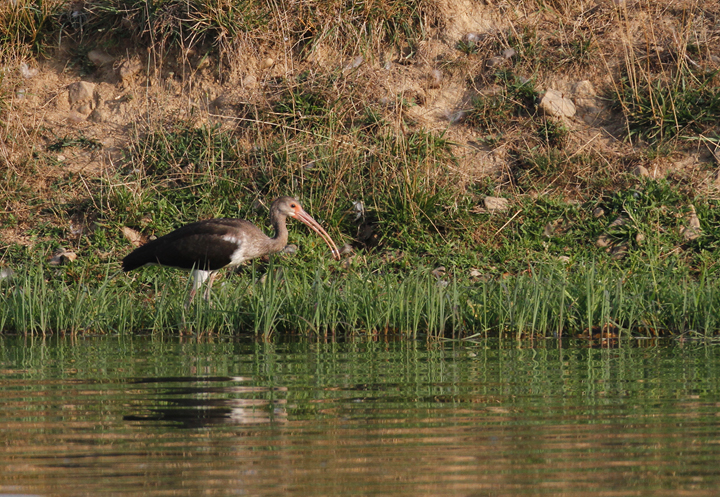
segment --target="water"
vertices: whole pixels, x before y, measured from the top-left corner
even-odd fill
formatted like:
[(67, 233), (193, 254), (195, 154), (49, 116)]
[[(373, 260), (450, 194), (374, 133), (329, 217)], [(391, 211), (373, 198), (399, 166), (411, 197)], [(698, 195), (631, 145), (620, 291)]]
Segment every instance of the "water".
[(588, 348), (586, 342), (499, 342), (428, 344), (419, 341), (326, 343), (311, 342), (259, 343), (250, 340), (100, 337), (83, 339), (0, 337), (0, 494), (65, 495), (413, 495), (504, 496), (538, 495), (607, 496), (718, 495), (720, 480), (720, 354), (716, 345), (630, 341), (610, 350)]

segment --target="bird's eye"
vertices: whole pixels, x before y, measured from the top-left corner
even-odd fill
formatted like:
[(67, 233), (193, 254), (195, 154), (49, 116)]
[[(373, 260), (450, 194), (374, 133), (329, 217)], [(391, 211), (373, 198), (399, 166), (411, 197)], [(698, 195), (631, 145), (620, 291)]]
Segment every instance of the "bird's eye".
[(290, 203), (290, 207), (294, 209), (295, 207), (296, 209), (296, 204), (292, 203), (291, 205)]

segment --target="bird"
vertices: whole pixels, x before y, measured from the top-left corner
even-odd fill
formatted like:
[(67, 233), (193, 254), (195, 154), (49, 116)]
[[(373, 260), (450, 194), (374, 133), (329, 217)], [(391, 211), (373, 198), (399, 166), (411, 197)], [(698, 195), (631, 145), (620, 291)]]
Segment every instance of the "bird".
[(167, 234), (138, 247), (122, 259), (122, 269), (126, 272), (148, 265), (157, 265), (173, 267), (192, 271), (193, 283), (186, 306), (190, 305), (196, 293), (207, 280), (205, 299), (209, 300), (209, 293), (218, 270), (237, 266), (246, 261), (283, 250), (288, 242), (287, 218), (291, 217), (304, 223), (319, 235), (330, 248), (334, 259), (340, 260), (340, 253), (332, 239), (316, 220), (311, 217), (302, 207), (299, 201), (292, 197), (282, 196), (272, 202), (270, 209), (270, 220), (275, 232), (273, 237), (269, 237), (253, 224), (246, 220), (238, 219), (218, 218), (198, 221), (181, 227)]

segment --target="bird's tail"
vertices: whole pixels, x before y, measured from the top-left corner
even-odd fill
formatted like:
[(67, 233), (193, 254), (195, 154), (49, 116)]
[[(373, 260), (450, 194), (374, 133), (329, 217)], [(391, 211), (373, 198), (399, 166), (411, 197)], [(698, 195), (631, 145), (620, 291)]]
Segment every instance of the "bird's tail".
[(136, 269), (155, 260), (153, 243), (149, 243), (139, 247), (126, 256), (122, 260), (122, 270), (126, 272)]

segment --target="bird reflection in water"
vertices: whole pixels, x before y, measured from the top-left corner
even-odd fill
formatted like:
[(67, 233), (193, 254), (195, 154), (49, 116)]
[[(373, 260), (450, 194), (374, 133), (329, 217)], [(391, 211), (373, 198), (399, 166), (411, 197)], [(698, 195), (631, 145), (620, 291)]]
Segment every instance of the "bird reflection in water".
[[(239, 382), (247, 382), (249, 378), (217, 377), (167, 377), (165, 378), (145, 378), (134, 380), (134, 384), (147, 384), (160, 383), (168, 386), (146, 390), (147, 398), (140, 403), (147, 405), (143, 413), (126, 415), (122, 418), (127, 421), (158, 422), (179, 425), (185, 428), (199, 428), (218, 424), (247, 425), (287, 422), (287, 415), (285, 394), (287, 387), (272, 387), (241, 385), (220, 386), (216, 383)], [(188, 383), (180, 386), (169, 385), (168, 384)]]

